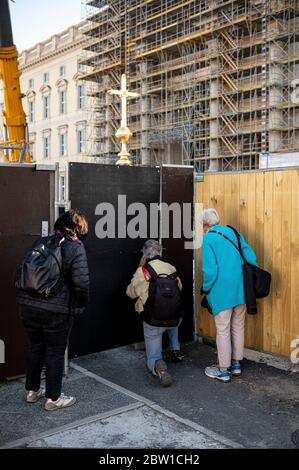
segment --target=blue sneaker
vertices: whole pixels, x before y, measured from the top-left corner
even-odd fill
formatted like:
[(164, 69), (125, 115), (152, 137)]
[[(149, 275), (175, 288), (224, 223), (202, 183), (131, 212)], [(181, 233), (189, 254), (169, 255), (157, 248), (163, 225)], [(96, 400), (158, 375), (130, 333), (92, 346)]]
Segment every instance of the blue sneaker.
[(241, 367), (242, 366), (238, 363), (239, 364), (232, 364), (231, 368), (230, 369), (232, 375), (235, 376), (240, 376), (242, 372)]
[(208, 377), (216, 379), (221, 381), (222, 382), (230, 382), (231, 380), (231, 373), (229, 370), (223, 371), (220, 370), (219, 367), (214, 367), (208, 367), (205, 369), (205, 373)]

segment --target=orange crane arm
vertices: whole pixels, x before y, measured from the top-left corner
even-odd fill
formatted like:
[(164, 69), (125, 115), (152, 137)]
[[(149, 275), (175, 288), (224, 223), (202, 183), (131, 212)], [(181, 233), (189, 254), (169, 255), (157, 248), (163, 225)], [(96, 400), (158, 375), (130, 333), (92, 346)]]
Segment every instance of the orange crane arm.
[[(16, 46), (13, 44), (13, 40), (8, 0), (0, 0), (0, 78), (3, 82), (4, 100), (5, 105), (4, 120), (7, 130), (8, 138), (10, 144), (20, 146), (24, 145), (26, 138), (26, 116), (23, 108), (20, 84), (20, 73), (18, 69), (18, 54)], [(12, 161), (17, 162), (20, 157), (20, 151), (14, 151)], [(28, 161), (28, 156), (25, 160)]]

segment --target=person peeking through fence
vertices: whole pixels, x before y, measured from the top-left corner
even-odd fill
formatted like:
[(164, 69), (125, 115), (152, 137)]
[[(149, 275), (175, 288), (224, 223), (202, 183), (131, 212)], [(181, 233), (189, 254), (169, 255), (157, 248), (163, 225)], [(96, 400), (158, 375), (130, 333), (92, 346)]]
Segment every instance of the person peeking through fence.
[(244, 330), (246, 307), (245, 301), (243, 267), (245, 261), (257, 267), (256, 255), (253, 250), (245, 241), (244, 237), (233, 228), (228, 226), (219, 225), (220, 219), (216, 209), (209, 208), (202, 211), (202, 220), (204, 233), (202, 247), (203, 286), (200, 293), (205, 294), (205, 299), (201, 306), (207, 307), (214, 318), (216, 327), (216, 341), (218, 353), (218, 365), (206, 368), (205, 373), (208, 377), (217, 379), (223, 382), (229, 382), (232, 376), (239, 376), (241, 372), (240, 362), (243, 358), (244, 348)]
[(166, 356), (173, 362), (180, 362), (184, 357), (180, 350), (179, 335), (178, 327), (182, 320), (183, 312), (181, 298), (182, 283), (177, 275), (175, 267), (163, 260), (162, 255), (162, 247), (157, 240), (148, 240), (144, 245), (142, 249), (143, 255), (141, 259), (140, 265), (126, 290), (128, 296), (133, 299), (137, 299), (135, 306), (135, 310), (142, 316), (147, 363), (147, 366), (151, 373), (158, 378), (162, 386), (166, 387), (172, 385), (172, 379), (162, 355), (162, 345), (163, 333), (167, 331), (169, 343), (169, 350)]
[[(45, 410), (53, 411), (73, 405), (76, 401), (75, 397), (68, 397), (61, 393), (65, 351), (73, 322), (75, 316), (83, 313), (88, 302), (89, 296), (89, 273), (85, 249), (81, 239), (86, 237), (88, 232), (88, 223), (84, 216), (77, 210), (70, 210), (57, 219), (54, 226), (54, 235), (38, 239), (30, 251), (26, 255), (19, 269), (16, 282), (17, 294), (17, 301), (20, 305), (20, 316), (27, 333), (30, 347), (28, 356), (26, 381), (27, 403), (35, 403), (41, 398), (46, 397)], [(46, 358), (46, 388), (41, 387), (41, 373)]]

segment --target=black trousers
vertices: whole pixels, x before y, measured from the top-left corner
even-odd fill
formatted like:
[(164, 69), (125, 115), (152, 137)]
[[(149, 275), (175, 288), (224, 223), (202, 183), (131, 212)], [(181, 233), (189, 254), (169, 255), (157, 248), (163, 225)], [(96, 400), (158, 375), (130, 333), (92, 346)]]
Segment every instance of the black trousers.
[(56, 400), (61, 394), (62, 381), (64, 365), (64, 356), (69, 336), (73, 322), (73, 317), (57, 313), (48, 312), (44, 310), (33, 309), (25, 306), (21, 306), (20, 311), (20, 316), (27, 333), (29, 341), (29, 351), (27, 361), (27, 374), (25, 387), (27, 391), (32, 390), (36, 391), (40, 389), (41, 373), (44, 363), (46, 364), (46, 398), (50, 398)]

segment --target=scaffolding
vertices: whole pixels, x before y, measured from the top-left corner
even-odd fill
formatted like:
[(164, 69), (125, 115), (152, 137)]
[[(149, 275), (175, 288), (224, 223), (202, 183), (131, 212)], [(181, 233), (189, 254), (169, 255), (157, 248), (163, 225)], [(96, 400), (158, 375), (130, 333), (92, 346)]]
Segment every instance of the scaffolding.
[(118, 100), (106, 93), (109, 88), (119, 87), (121, 74), (126, 71), (130, 90), (140, 92), (140, 98), (129, 102), (129, 125), (134, 134), (130, 146), (136, 164), (173, 163), (195, 164), (200, 171), (219, 171), (252, 169), (258, 167), (261, 154), (299, 151), (299, 103), (293, 102), (293, 85), (299, 74), (299, 0), (164, 0), (86, 0), (86, 9), (90, 27), (85, 31), (86, 41), (81, 63), (88, 68), (84, 78), (94, 84), (96, 90), (92, 94), (95, 122), (96, 153), (107, 161), (117, 156), (119, 144), (114, 134), (119, 126), (120, 112)]

